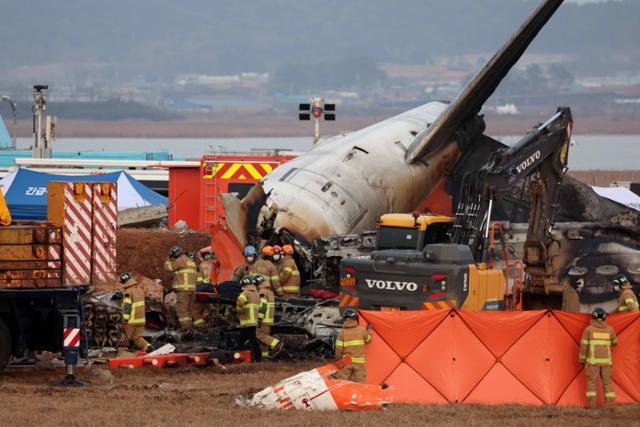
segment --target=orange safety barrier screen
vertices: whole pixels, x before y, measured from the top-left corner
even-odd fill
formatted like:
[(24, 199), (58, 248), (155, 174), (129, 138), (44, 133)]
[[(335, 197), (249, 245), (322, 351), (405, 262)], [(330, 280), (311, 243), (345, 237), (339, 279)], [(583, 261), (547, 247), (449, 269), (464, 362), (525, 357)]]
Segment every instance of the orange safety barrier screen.
[[(469, 312), (452, 309), (436, 311), (410, 311), (394, 312), (360, 311), (360, 322), (364, 325), (371, 323), (374, 328), (372, 341), (367, 347), (367, 382), (373, 384), (385, 383), (395, 388), (394, 401), (400, 403), (460, 403), (505, 404), (510, 403), (539, 405), (586, 406), (584, 369), (578, 362), (579, 344), (584, 329), (589, 323), (590, 315), (547, 310), (518, 312)], [(617, 403), (640, 403), (640, 312), (608, 315), (607, 323), (613, 327), (618, 336), (619, 343), (613, 350), (614, 372), (614, 386)]]

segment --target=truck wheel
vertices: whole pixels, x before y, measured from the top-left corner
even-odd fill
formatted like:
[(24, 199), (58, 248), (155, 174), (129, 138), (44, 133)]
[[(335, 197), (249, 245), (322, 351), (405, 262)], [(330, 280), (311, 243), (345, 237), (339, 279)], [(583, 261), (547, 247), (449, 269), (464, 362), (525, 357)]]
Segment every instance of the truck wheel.
[(4, 369), (9, 360), (11, 353), (11, 343), (12, 343), (10, 330), (2, 319), (0, 317), (0, 372)]

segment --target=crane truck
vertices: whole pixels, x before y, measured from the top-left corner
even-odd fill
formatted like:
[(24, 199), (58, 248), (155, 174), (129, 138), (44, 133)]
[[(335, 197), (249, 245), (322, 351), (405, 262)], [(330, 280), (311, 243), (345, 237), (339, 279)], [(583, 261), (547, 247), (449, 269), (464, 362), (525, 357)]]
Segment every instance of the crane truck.
[(548, 249), (562, 181), (567, 171), (567, 158), (573, 124), (570, 108), (560, 107), (553, 116), (530, 132), (514, 145), (494, 152), (486, 164), (479, 169), (467, 172), (462, 181), (460, 197), (454, 217), (435, 216), (426, 214), (388, 214), (381, 217), (377, 225), (377, 247), (370, 256), (343, 258), (340, 267), (340, 305), (342, 309), (349, 307), (373, 310), (386, 309), (420, 310), (453, 307), (474, 310), (503, 310), (507, 303), (508, 285), (503, 268), (491, 268), (492, 209), (496, 200), (508, 194), (517, 185), (527, 181), (530, 195), (530, 211), (523, 259), (530, 285), (544, 287), (557, 280), (551, 268)]
[(48, 223), (34, 223), (12, 224), (12, 219), (0, 187), (0, 372), (4, 369), (11, 358), (24, 356), (31, 351), (39, 351), (64, 352), (67, 369), (65, 380), (57, 384), (74, 386), (82, 384), (73, 376), (73, 368), (80, 354), (86, 355), (87, 350), (86, 341), (83, 337), (81, 287), (62, 287), (62, 255), (53, 256), (62, 253), (62, 228)]

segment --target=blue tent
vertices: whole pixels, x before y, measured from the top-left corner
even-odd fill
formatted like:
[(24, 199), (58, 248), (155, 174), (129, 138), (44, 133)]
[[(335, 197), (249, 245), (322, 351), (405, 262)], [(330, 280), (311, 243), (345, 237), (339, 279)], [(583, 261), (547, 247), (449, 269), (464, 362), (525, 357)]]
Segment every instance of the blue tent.
[(25, 168), (20, 168), (0, 180), (4, 195), (11, 214), (14, 219), (29, 220), (47, 220), (47, 205), (48, 199), (47, 190), (49, 181), (79, 182), (104, 182), (117, 183), (118, 189), (118, 211), (129, 208), (153, 205), (163, 205), (168, 206), (168, 199), (148, 188), (123, 171), (103, 174), (76, 176), (59, 175), (33, 171)]

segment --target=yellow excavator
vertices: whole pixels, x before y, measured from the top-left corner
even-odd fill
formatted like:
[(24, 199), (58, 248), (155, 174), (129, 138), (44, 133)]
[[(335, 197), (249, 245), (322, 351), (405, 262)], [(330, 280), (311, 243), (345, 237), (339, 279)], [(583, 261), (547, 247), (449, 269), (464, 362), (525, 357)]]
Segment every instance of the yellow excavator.
[(517, 184), (529, 179), (530, 213), (526, 241), (524, 245), (524, 261), (529, 283), (546, 286), (556, 278), (549, 267), (549, 256), (547, 252), (562, 180), (567, 170), (567, 156), (572, 126), (570, 108), (559, 108), (555, 115), (522, 138), (516, 145), (497, 151), (482, 168), (467, 173), (463, 181), (455, 217), (449, 217), (414, 214), (389, 214), (381, 216), (377, 230), (377, 248), (369, 257), (343, 258), (340, 267), (340, 308), (421, 310), (453, 307), (471, 310), (501, 310), (507, 305), (505, 276), (502, 269), (488, 268), (492, 227), (491, 217), (494, 200), (499, 196), (507, 193)]

